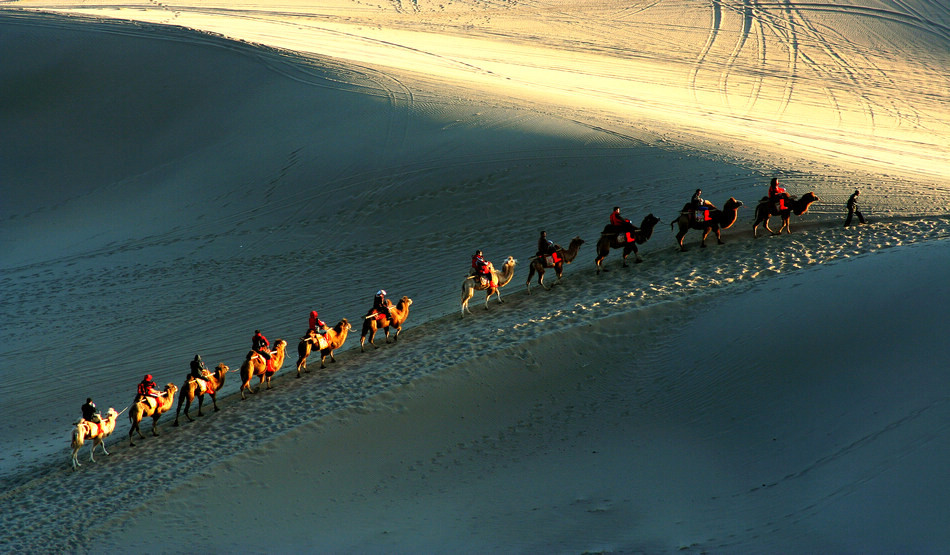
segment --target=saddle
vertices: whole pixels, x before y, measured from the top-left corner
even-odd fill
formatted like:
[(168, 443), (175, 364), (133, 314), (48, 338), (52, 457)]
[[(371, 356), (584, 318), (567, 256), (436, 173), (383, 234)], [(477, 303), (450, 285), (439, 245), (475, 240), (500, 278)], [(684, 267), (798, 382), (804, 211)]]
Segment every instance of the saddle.
[[(791, 210), (791, 206), (788, 205), (786, 198), (780, 198), (773, 202), (766, 196), (761, 199), (759, 204), (767, 207), (770, 215), (780, 215), (782, 211)], [(797, 198), (793, 196), (789, 195), (788, 200), (793, 200)]]
[(265, 373), (269, 373), (273, 374), (275, 371), (273, 367), (273, 356), (269, 359), (265, 359), (261, 354), (256, 352), (252, 350), (249, 355), (249, 360), (259, 359), (261, 361), (265, 363)]
[[(83, 419), (79, 420), (79, 424), (84, 426), (85, 430), (84, 436), (92, 438), (97, 437), (103, 435), (103, 431), (101, 419), (98, 423), (93, 422)], [(94, 424), (96, 426), (98, 433), (97, 435), (93, 435), (93, 428)]]
[(206, 370), (202, 372), (203, 379), (200, 380), (191, 375), (190, 381), (196, 382), (198, 389), (198, 394), (204, 395), (205, 393), (213, 395), (215, 391), (210, 381), (209, 380), (214, 376), (208, 371)]

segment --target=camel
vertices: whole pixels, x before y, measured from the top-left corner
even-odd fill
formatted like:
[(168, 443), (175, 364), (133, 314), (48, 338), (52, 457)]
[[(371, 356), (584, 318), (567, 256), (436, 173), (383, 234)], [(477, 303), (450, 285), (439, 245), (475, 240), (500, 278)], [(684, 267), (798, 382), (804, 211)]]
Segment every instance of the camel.
[(257, 389), (259, 391), (261, 384), (266, 384), (267, 389), (271, 389), (271, 377), (282, 367), (284, 360), (287, 341), (278, 338), (275, 344), (275, 348), (271, 353), (271, 365), (269, 366), (263, 356), (252, 350), (248, 352), (247, 356), (240, 369), (241, 381), (242, 379), (241, 392), (242, 400), (246, 399), (245, 394), (245, 389), (251, 393), (256, 393), (256, 391), (251, 389), (250, 384), (251, 379), (256, 376), (260, 377)]
[(94, 440), (90, 453), (90, 461), (95, 463), (94, 456), (95, 447), (101, 444), (103, 453), (110, 455), (105, 447), (104, 440), (114, 431), (118, 415), (114, 408), (109, 408), (106, 417), (101, 419), (101, 434), (100, 431), (100, 426), (95, 423), (84, 420), (80, 420), (73, 431), (71, 443), (72, 450), (71, 461), (73, 468), (81, 466), (78, 460), (78, 452), (87, 438)]
[(462, 283), (461, 306), (461, 314), (463, 318), (466, 311), (470, 314), (469, 303), (473, 296), (475, 291), (486, 290), (485, 308), (488, 309), (488, 304), (492, 295), (496, 295), (499, 303), (503, 303), (500, 293), (500, 289), (506, 285), (512, 280), (514, 273), (514, 269), (517, 262), (513, 257), (509, 256), (503, 265), (500, 274), (490, 262), (489, 265), (489, 270), (492, 277), (491, 283), (484, 283), (482, 280), (471, 275), (467, 276)]
[(189, 373), (186, 377), (185, 381), (181, 388), (176, 411), (176, 419), (173, 426), (179, 426), (179, 418), (183, 402), (185, 405), (184, 414), (189, 421), (193, 421), (188, 412), (193, 401), (197, 396), (198, 402), (198, 417), (203, 416), (202, 412), (203, 398), (206, 393), (212, 398), (215, 413), (219, 410), (216, 404), (216, 394), (223, 386), (225, 379), (225, 374), (229, 371), (229, 367), (220, 362), (215, 369), (214, 373), (209, 375), (206, 372), (207, 382), (207, 388)]
[(333, 354), (334, 350), (342, 346), (352, 325), (344, 318), (333, 328), (326, 332), (325, 337), (327, 341), (327, 347), (321, 347), (320, 353), (321, 355), (321, 369), (326, 368), (325, 360), (329, 356), (332, 364), (336, 362)]
[(361, 352), (364, 352), (364, 345), (367, 335), (369, 336), (369, 342), (375, 349), (374, 337), (376, 332), (379, 328), (383, 328), (385, 333), (385, 342), (389, 343), (390, 326), (395, 328), (395, 332), (393, 342), (396, 342), (401, 331), (402, 325), (408, 317), (410, 304), (412, 304), (412, 300), (405, 295), (398, 302), (394, 308), (389, 300), (389, 312), (392, 316), (392, 320), (382, 314), (378, 319), (376, 314), (372, 313), (368, 314), (364, 320), (360, 340)]
[(305, 372), (309, 372), (306, 365), (307, 360), (313, 349), (314, 345), (318, 345), (318, 350), (321, 337), (314, 330), (310, 330), (307, 336), (302, 337), (298, 345), (298, 359), (296, 363), (297, 374), (297, 378), (301, 378), (301, 371)]
[[(789, 221), (791, 213), (800, 216), (806, 214), (811, 204), (821, 200), (812, 192), (807, 192), (799, 199), (792, 197), (786, 201), (786, 208), (778, 212), (766, 196), (760, 201), (755, 210), (755, 220), (753, 224), (753, 236), (757, 238), (757, 227), (761, 222), (772, 235), (780, 235), (783, 229), (790, 233)], [(776, 232), (772, 231), (768, 225), (769, 218), (774, 215), (781, 216), (783, 223), (782, 227)]]
[(557, 277), (554, 286), (560, 283), (564, 265), (572, 262), (578, 253), (580, 246), (585, 242), (578, 236), (572, 239), (568, 249), (564, 249), (558, 245), (555, 245), (555, 251), (559, 259), (552, 265), (548, 263), (546, 257), (537, 256), (531, 259), (529, 266), (529, 273), (526, 283), (527, 290), (530, 295), (530, 282), (536, 272), (538, 275), (538, 283), (545, 289), (551, 289), (544, 284), (543, 279), (545, 268), (554, 268)]
[(158, 436), (157, 429), (157, 421), (163, 413), (171, 409), (173, 405), (174, 397), (178, 389), (174, 384), (170, 383), (166, 385), (164, 392), (157, 399), (157, 405), (153, 406), (151, 400), (147, 398), (136, 401), (131, 407), (129, 413), (129, 417), (131, 424), (129, 435), (130, 446), (134, 446), (132, 439), (133, 433), (137, 432), (142, 439), (146, 439), (140, 429), (140, 422), (146, 417), (152, 417), (152, 432), (153, 436)]
[(637, 244), (642, 244), (651, 238), (655, 225), (661, 221), (651, 213), (644, 218), (640, 227), (635, 229), (632, 241), (628, 240), (620, 241), (619, 237), (624, 233), (617, 233), (611, 230), (612, 226), (606, 226), (596, 246), (597, 254), (595, 261), (598, 275), (601, 271), (609, 271), (602, 267), (602, 262), (606, 257), (611, 249), (623, 248), (622, 266), (627, 268), (626, 259), (631, 251), (636, 255), (636, 263), (641, 263), (642, 259), (638, 252)]
[(706, 222), (698, 222), (692, 219), (687, 213), (692, 209), (690, 204), (685, 205), (680, 216), (671, 222), (671, 230), (678, 224), (679, 230), (676, 236), (681, 251), (687, 250), (683, 245), (683, 239), (690, 229), (702, 230), (703, 234), (701, 242), (701, 248), (707, 247), (705, 242), (711, 230), (715, 232), (718, 244), (723, 244), (721, 237), (721, 230), (729, 228), (736, 222), (739, 208), (744, 204), (732, 197), (725, 203), (723, 210), (715, 208), (708, 210)]

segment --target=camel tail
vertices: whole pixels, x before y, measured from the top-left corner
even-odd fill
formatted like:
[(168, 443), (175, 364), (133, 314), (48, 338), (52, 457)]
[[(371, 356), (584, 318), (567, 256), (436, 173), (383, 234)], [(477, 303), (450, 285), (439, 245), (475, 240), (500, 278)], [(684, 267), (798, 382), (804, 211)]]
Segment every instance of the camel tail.
[(83, 428), (81, 425), (77, 425), (72, 434), (71, 446), (73, 450), (76, 450), (82, 446), (85, 440), (85, 436)]

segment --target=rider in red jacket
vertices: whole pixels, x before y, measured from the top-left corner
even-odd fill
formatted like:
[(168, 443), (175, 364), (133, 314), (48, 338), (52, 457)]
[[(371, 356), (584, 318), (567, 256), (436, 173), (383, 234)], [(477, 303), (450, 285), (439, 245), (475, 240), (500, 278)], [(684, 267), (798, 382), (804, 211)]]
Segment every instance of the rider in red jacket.
[(778, 207), (781, 200), (789, 200), (789, 196), (787, 193), (786, 189), (780, 186), (778, 179), (773, 177), (770, 182), (768, 193), (769, 202), (774, 206)]

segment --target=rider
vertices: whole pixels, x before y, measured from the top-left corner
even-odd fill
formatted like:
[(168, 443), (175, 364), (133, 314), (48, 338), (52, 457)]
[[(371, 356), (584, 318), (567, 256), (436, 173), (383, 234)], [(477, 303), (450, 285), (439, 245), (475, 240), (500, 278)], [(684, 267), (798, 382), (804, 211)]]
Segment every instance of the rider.
[(620, 214), (620, 206), (615, 206), (609, 217), (610, 223), (611, 231), (618, 234), (625, 231), (632, 233), (637, 231), (637, 229), (629, 219), (623, 218)]
[(706, 211), (710, 208), (715, 208), (711, 202), (707, 201), (702, 198), (702, 189), (697, 189), (693, 195), (690, 202), (690, 210), (695, 221), (704, 222), (706, 219)]
[(491, 278), (489, 266), (489, 262), (486, 261), (481, 250), (476, 250), (476, 251), (472, 258), (472, 275), (478, 278), (491, 282)]
[(87, 398), (86, 403), (81, 408), (84, 420), (88, 422), (97, 424), (100, 436), (103, 432), (102, 425), (101, 416), (91, 398)]
[(155, 399), (157, 405), (159, 403), (158, 399), (162, 392), (158, 390), (151, 374), (147, 374), (138, 385), (136, 402), (150, 398)]
[(190, 375), (193, 379), (202, 381), (207, 389), (208, 386), (208, 379), (206, 375), (208, 371), (200, 356), (196, 354), (194, 359), (190, 362)]
[(785, 188), (781, 187), (779, 184), (778, 178), (773, 177), (770, 182), (770, 185), (768, 191), (768, 197), (770, 205), (774, 207), (777, 211), (781, 205), (781, 200), (788, 201), (790, 198)]
[(553, 241), (546, 238), (546, 231), (542, 230), (538, 239), (537, 252), (536, 256), (540, 258), (543, 264), (547, 264), (547, 257), (550, 256), (554, 259), (556, 258), (556, 254), (557, 248)]
[(386, 299), (386, 291), (382, 289), (379, 289), (374, 296), (373, 307), (370, 314), (384, 314), (388, 319), (392, 320), (392, 316), (390, 310), (390, 304)]
[(324, 334), (329, 329), (326, 323), (319, 319), (317, 311), (313, 310), (310, 314), (309, 321), (309, 331), (313, 331), (317, 333)]
[(259, 330), (255, 330), (255, 334), (252, 338), (252, 350), (262, 356), (267, 361), (269, 361), (271, 357), (271, 353), (269, 349), (269, 341), (262, 334)]

